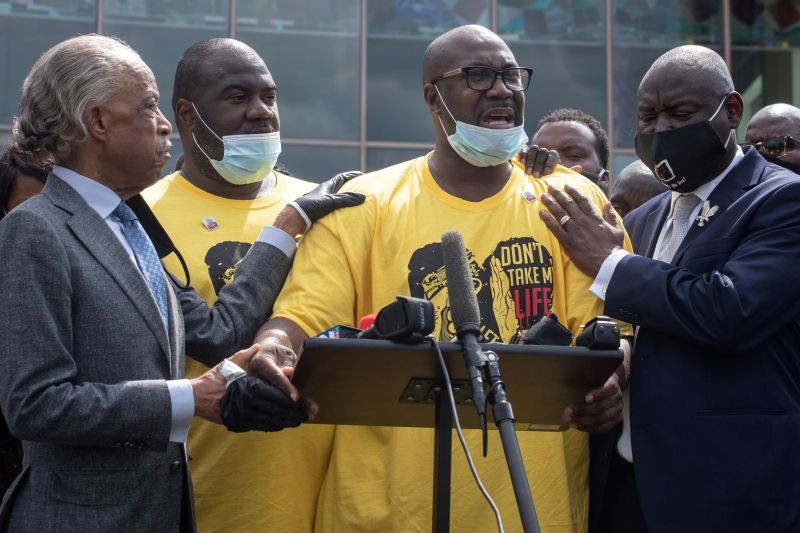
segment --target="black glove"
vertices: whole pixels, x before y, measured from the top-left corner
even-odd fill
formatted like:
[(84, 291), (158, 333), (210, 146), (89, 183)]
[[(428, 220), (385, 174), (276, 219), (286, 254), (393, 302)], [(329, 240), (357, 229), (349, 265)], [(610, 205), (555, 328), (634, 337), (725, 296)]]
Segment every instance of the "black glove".
[(338, 174), (317, 186), (316, 188), (295, 200), (292, 204), (306, 221), (308, 229), (313, 222), (339, 208), (360, 205), (366, 200), (364, 194), (352, 192), (337, 193), (341, 186), (352, 178), (364, 174), (359, 171), (350, 171)]
[(307, 413), (299, 403), (294, 402), (284, 393), (277, 388), (255, 376), (244, 376), (232, 382), (220, 400), (221, 419), (229, 431), (236, 432), (244, 432), (253, 430), (266, 431), (279, 431), (286, 427), (296, 427), (308, 420)]

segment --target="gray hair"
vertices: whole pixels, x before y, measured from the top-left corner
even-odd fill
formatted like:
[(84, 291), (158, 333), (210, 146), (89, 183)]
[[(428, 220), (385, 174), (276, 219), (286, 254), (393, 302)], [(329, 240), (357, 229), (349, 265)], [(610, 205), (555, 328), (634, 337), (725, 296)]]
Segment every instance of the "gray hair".
[(15, 118), (13, 130), (14, 142), (23, 150), (30, 152), (39, 160), (51, 160), (62, 162), (69, 158), (74, 147), (84, 142), (89, 135), (83, 120), (84, 112), (91, 106), (106, 104), (115, 92), (121, 89), (125, 79), (124, 74), (145, 65), (139, 55), (123, 41), (110, 37), (92, 34), (72, 38), (55, 45), (38, 59), (23, 83), (18, 116)]

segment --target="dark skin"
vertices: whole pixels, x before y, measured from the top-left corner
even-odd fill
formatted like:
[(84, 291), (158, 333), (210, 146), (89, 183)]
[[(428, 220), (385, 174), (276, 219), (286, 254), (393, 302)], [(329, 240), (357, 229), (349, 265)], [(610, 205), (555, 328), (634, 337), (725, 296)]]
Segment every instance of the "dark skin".
[[(438, 185), (449, 194), (470, 201), (480, 201), (496, 194), (506, 185), (511, 173), (511, 165), (506, 163), (492, 167), (475, 167), (463, 160), (450, 146), (446, 135), (454, 131), (455, 123), (445, 108), (433, 84), (425, 83), (423, 90), (424, 99), (432, 114), (436, 135), (435, 149), (429, 160), (429, 168)], [(485, 127), (511, 127), (523, 123), (524, 93), (509, 91), (499, 77), (490, 89), (480, 92), (469, 89), (462, 75), (435, 82), (455, 119)], [(518, 65), (508, 47), (495, 35), (478, 26), (467, 26), (449, 33), (430, 46), (439, 45), (441, 49), (426, 54), (423, 64), (423, 79), (429, 80), (455, 68), (472, 65), (485, 65), (498, 70)], [(260, 355), (269, 360), (271, 368), (264, 371), (273, 376), (272, 383), (278, 385), (294, 399), (300, 398), (298, 392), (288, 379), (291, 375), (297, 358), (295, 354), (307, 337), (306, 333), (295, 323), (285, 318), (277, 317), (268, 321), (257, 334), (256, 341), (263, 347)], [(588, 405), (569, 406), (565, 409), (564, 420), (572, 426), (585, 431), (603, 431), (616, 425), (621, 419), (621, 392), (616, 374), (604, 387), (588, 392)], [(440, 116), (444, 126), (445, 132), (439, 122)]]
[[(260, 58), (245, 49), (215, 50), (202, 64), (200, 79), (208, 80), (205, 86), (198, 89), (193, 107), (191, 100), (180, 99), (176, 102), (175, 111), (178, 127), (183, 145), (187, 147), (184, 164), (181, 171), (185, 178), (198, 187), (214, 195), (234, 199), (251, 199), (260, 197), (267, 180), (245, 185), (232, 185), (216, 172), (192, 138), (192, 133), (200, 146), (209, 157), (218, 160), (223, 156), (223, 142), (214, 136), (278, 132), (280, 125), (277, 102), (277, 87), (266, 66)], [(208, 127), (198, 117), (198, 111)]]
[[(725, 103), (711, 124), (718, 136), (724, 141), (738, 125), (742, 118), (743, 104), (741, 96), (735, 91), (728, 92), (715, 71), (708, 69), (688, 68), (678, 61), (670, 63), (654, 65), (642, 81), (637, 96), (637, 132), (642, 133), (660, 132), (709, 120), (724, 97)], [(568, 255), (580, 270), (594, 279), (606, 257), (622, 246), (624, 233), (620, 221), (608, 203), (601, 215), (588, 200), (577, 191), (567, 186), (562, 192), (549, 187), (549, 195), (543, 195), (542, 200), (550, 212), (542, 210), (540, 216), (561, 243)], [(727, 152), (715, 173), (709, 176), (710, 180), (729, 165), (736, 152), (736, 144), (731, 140), (727, 146)], [(558, 222), (568, 215), (570, 219), (563, 225)]]
[[(448, 145), (447, 136), (455, 131), (456, 125), (454, 119), (488, 128), (510, 127), (522, 125), (525, 99), (523, 91), (510, 91), (499, 76), (491, 88), (485, 91), (474, 91), (467, 86), (463, 75), (436, 81), (439, 91), (430, 83), (426, 83), (423, 89), (424, 99), (433, 116), (436, 139), (435, 149), (429, 160), (429, 168), (438, 185), (449, 194), (470, 201), (478, 202), (496, 194), (505, 186), (511, 174), (511, 165), (506, 163), (492, 167), (476, 167), (466, 162)], [(519, 66), (505, 43), (492, 34), (475, 30), (456, 34), (446, 43), (458, 50), (447, 57), (440, 57), (423, 65), (425, 76), (429, 80), (449, 70), (465, 66), (478, 65), (488, 66), (496, 70)], [(449, 108), (449, 114), (442, 102), (442, 97)], [(447, 132), (439, 125), (439, 117)], [(492, 120), (493, 113), (496, 118), (505, 120)]]
[[(640, 86), (637, 98), (638, 132), (653, 132), (664, 131), (707, 120), (711, 117), (725, 95), (725, 103), (712, 124), (720, 139), (725, 139), (741, 120), (742, 100), (738, 93), (725, 91), (725, 83), (714, 71), (688, 67), (679, 61), (655, 63), (645, 76)], [(620, 220), (609, 203), (605, 205), (601, 215), (590, 201), (571, 186), (565, 186), (563, 192), (552, 187), (541, 198), (548, 210), (540, 210), (540, 216), (562, 245), (566, 253), (579, 269), (592, 278), (596, 277), (601, 265), (609, 255), (623, 245), (624, 231)], [(598, 397), (591, 398), (587, 394), (586, 403), (572, 408), (573, 420), (581, 420), (584, 415), (595, 421)], [(624, 387), (625, 377), (629, 375), (630, 357), (626, 343), (622, 345), (626, 352), (625, 364), (616, 373)], [(735, 155), (736, 144), (730, 141), (727, 154), (718, 171), (723, 171)], [(614, 387), (608, 382), (603, 389), (609, 390)], [(562, 224), (558, 223), (566, 216), (571, 217)], [(610, 429), (613, 425), (603, 424)], [(605, 397), (601, 402), (609, 401)]]
[(800, 109), (788, 104), (773, 104), (758, 111), (751, 119), (746, 130), (744, 142), (754, 144), (773, 138), (781, 138), (788, 135), (796, 141), (788, 140), (786, 152), (775, 156), (781, 160), (791, 164), (800, 166), (800, 142), (795, 142), (800, 140)]
[(599, 186), (606, 192), (608, 188), (608, 181), (607, 172), (602, 166), (596, 147), (597, 139), (591, 129), (584, 124), (572, 121), (564, 121), (562, 122), (549, 122), (542, 125), (531, 140), (532, 147), (539, 147), (555, 151), (560, 158), (561, 164), (576, 172), (588, 171), (601, 175)]
[[(274, 184), (273, 177), (248, 185), (234, 185), (226, 181), (211, 165), (207, 158), (195, 143), (195, 139), (209, 157), (219, 160), (223, 155), (223, 144), (209, 129), (218, 136), (275, 132), (281, 128), (277, 104), (277, 86), (262, 59), (241, 43), (231, 40), (230, 47), (217, 50), (209, 54), (202, 66), (200, 79), (208, 81), (196, 91), (195, 102), (182, 98), (177, 101), (174, 108), (177, 125), (185, 152), (181, 174), (192, 184), (205, 191), (220, 197), (239, 200), (258, 198), (269, 193)], [(279, 213), (273, 225), (292, 235), (305, 233), (305, 223), (293, 208), (287, 207)], [(204, 120), (208, 127), (199, 118)]]

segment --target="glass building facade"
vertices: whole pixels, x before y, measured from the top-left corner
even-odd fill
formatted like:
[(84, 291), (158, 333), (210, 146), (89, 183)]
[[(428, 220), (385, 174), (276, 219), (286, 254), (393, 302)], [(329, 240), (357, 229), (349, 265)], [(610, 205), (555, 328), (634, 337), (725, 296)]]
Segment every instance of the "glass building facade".
[[(194, 42), (209, 37), (230, 36), (246, 42), (261, 54), (278, 83), (283, 145), (282, 163), (298, 176), (317, 181), (345, 169), (373, 170), (424, 153), (433, 146), (434, 125), (422, 100), (421, 61), (423, 51), (432, 38), (453, 27), (473, 22), (493, 29), (509, 43), (520, 65), (534, 68), (533, 79), (527, 93), (526, 128), (531, 135), (540, 117), (556, 107), (577, 107), (597, 117), (609, 131), (614, 173), (634, 158), (635, 96), (640, 78), (655, 58), (673, 46), (698, 43), (716, 50), (725, 58), (746, 104), (744, 125), (760, 107), (775, 102), (800, 103), (800, 0), (13, 0), (0, 2), (0, 143), (7, 145), (24, 75), (42, 52), (54, 44), (76, 34), (95, 32), (119, 37), (136, 48), (155, 73), (164, 102), (170, 102), (174, 70), (182, 51)], [(180, 151), (180, 141), (175, 133), (175, 154)], [(163, 111), (172, 120), (168, 103)]]

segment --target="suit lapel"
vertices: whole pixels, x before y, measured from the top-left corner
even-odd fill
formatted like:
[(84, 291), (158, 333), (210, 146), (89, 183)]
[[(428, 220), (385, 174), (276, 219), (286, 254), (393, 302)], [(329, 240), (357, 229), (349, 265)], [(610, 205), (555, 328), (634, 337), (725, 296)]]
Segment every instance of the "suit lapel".
[(758, 155), (754, 149), (749, 149), (744, 157), (714, 189), (708, 199), (709, 208), (717, 207), (715, 214), (704, 221), (701, 227), (697, 220), (693, 221), (686, 236), (674, 256), (672, 263), (677, 264), (685, 251), (692, 245), (695, 239), (720, 219), (725, 217), (720, 216), (736, 201), (742, 196), (743, 192), (751, 188), (757, 184), (766, 166), (766, 161)]
[(646, 246), (645, 253), (646, 257), (653, 257), (655, 252), (656, 245), (661, 231), (668, 215), (671, 201), (671, 194), (664, 194), (657, 207), (648, 214), (642, 236), (642, 243)]
[(66, 221), (68, 226), (76, 237), (111, 276), (129, 299), (158, 341), (172, 369), (169, 340), (161, 315), (144, 278), (132, 262), (128, 253), (108, 226), (95, 210), (88, 206), (81, 196), (64, 182), (56, 177), (51, 175), (43, 192), (58, 206), (73, 215)]

